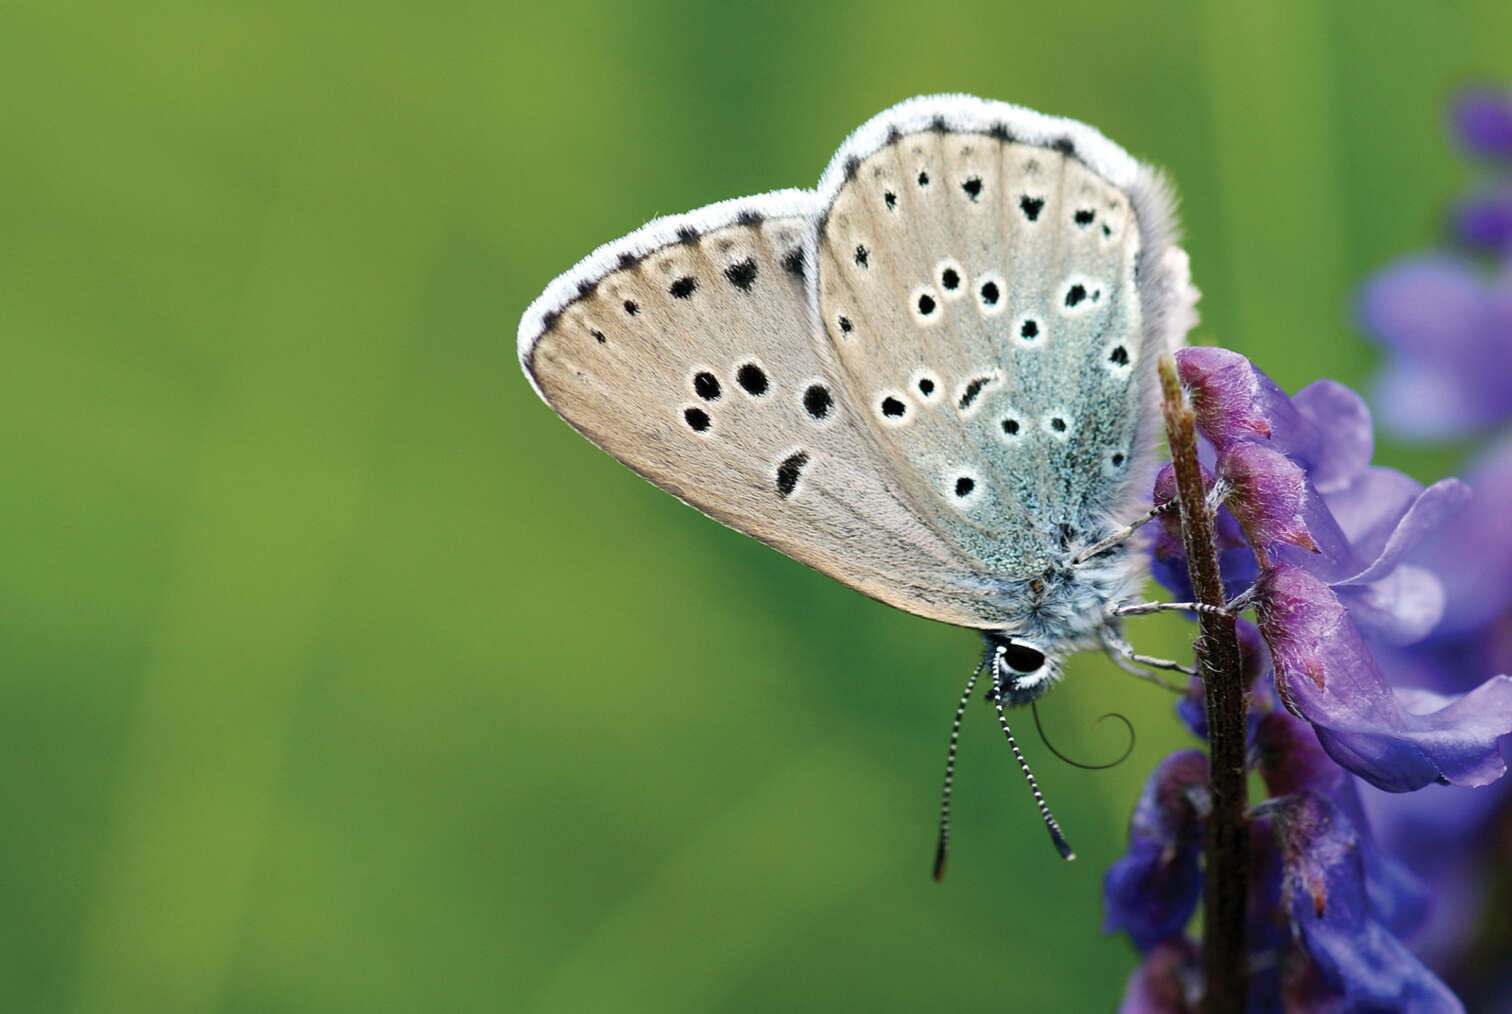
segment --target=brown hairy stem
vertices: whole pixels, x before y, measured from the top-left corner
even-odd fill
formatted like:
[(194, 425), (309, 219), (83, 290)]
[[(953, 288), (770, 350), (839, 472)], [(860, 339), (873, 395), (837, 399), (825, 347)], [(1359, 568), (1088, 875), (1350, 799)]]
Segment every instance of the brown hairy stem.
[[(1245, 764), (1245, 690), (1234, 616), (1205, 611), (1198, 615), (1201, 635), (1194, 646), (1204, 684), (1210, 751), (1209, 793), (1211, 809), (1207, 819), (1204, 847), (1205, 885), (1202, 954), (1204, 989), (1200, 1010), (1205, 1014), (1243, 1011), (1246, 996), (1244, 935), (1248, 869), (1247, 790)], [(1174, 358), (1166, 353), (1159, 361), (1165, 423), (1178, 493), (1183, 541), (1195, 602), (1222, 608), (1226, 600), (1218, 563), (1213, 521), (1205, 506), (1205, 492), (1198, 457), (1194, 414), (1181, 387)]]

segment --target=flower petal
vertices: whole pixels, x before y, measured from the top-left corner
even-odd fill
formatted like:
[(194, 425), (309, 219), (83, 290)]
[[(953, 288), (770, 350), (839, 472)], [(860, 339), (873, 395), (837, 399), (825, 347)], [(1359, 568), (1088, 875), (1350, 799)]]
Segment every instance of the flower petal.
[(1463, 1004), (1375, 917), (1367, 896), (1359, 840), (1351, 822), (1323, 797), (1309, 791), (1274, 799), (1260, 807), (1271, 817), (1285, 867), (1284, 886), (1285, 904), (1299, 940), (1319, 976), (1336, 991), (1346, 1011), (1410, 1011), (1423, 1014), (1460, 1014)]
[(1388, 685), (1343, 606), (1323, 582), (1295, 566), (1283, 564), (1261, 574), (1258, 622), (1273, 655), (1279, 693), (1288, 710), (1312, 723), (1323, 747), (1334, 760), (1378, 787), (1390, 791), (1410, 791), (1435, 781), (1463, 785), (1483, 785), (1501, 776), (1506, 770), (1496, 741), (1512, 732), (1512, 678), (1498, 675), (1447, 706), (1427, 714), (1410, 713)]
[(1131, 818), (1129, 851), (1109, 868), (1104, 880), (1105, 919), (1104, 932), (1126, 931), (1139, 949), (1146, 950), (1165, 940), (1179, 936), (1195, 909), (1202, 882), (1198, 859), (1202, 836), (1202, 820), (1207, 808), (1206, 785), (1208, 766), (1206, 755), (1196, 750), (1183, 750), (1169, 756), (1159, 764), (1146, 783)]

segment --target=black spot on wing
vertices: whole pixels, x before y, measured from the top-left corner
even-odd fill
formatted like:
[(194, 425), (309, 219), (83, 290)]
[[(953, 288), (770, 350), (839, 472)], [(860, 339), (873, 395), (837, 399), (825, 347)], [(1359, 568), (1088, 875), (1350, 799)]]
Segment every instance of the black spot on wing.
[(1064, 136), (1055, 140), (1052, 145), (1053, 149), (1064, 155), (1072, 157), (1076, 157), (1076, 151), (1074, 143), (1069, 136)]
[(832, 393), (825, 385), (816, 383), (809, 386), (803, 395), (803, 405), (808, 414), (816, 420), (821, 420), (829, 416), (834, 404)]
[(549, 331), (554, 328), (561, 315), (560, 311), (552, 310), (543, 315), (542, 320), (542, 333)]
[(758, 272), (757, 264), (753, 258), (748, 258), (742, 261), (727, 267), (724, 272), (726, 279), (737, 288), (745, 292), (750, 291), (756, 279)]
[(1020, 198), (1019, 205), (1021, 210), (1025, 217), (1031, 222), (1036, 221), (1045, 203), (1044, 199), (1040, 198), (1033, 198), (1025, 196)]
[(804, 250), (800, 247), (794, 247), (785, 254), (782, 260), (783, 268), (790, 274), (800, 279), (804, 278), (805, 270), (805, 257)]
[(741, 212), (737, 217), (737, 223), (743, 226), (759, 226), (765, 220), (765, 216), (760, 212), (752, 210), (746, 210)]
[(974, 378), (966, 385), (958, 401), (958, 409), (963, 411), (969, 408), (993, 378), (989, 376)]
[(853, 180), (861, 164), (861, 160), (858, 156), (852, 155), (846, 161), (844, 166), (845, 178), (847, 182)]
[(753, 397), (759, 397), (765, 395), (769, 387), (768, 377), (763, 369), (754, 363), (744, 363), (737, 369), (736, 380), (740, 387)]
[(586, 280), (579, 283), (577, 290), (578, 297), (584, 299), (593, 295), (598, 285), (598, 280)]
[(779, 464), (776, 474), (776, 484), (779, 495), (784, 498), (789, 497), (796, 488), (802, 472), (809, 461), (809, 455), (803, 451), (797, 451), (787, 457)]
[(691, 276), (684, 276), (677, 279), (669, 286), (668, 291), (674, 298), (686, 300), (697, 290), (697, 280)]
[(980, 195), (983, 186), (982, 181), (979, 177), (970, 177), (961, 184), (962, 189), (974, 203)]
[(628, 270), (637, 266), (640, 259), (635, 254), (628, 252), (620, 254), (617, 260), (618, 267), (622, 270)]
[(993, 125), (988, 132), (989, 136), (1001, 142), (1008, 143), (1014, 139), (1012, 135), (1005, 124), (999, 123)]

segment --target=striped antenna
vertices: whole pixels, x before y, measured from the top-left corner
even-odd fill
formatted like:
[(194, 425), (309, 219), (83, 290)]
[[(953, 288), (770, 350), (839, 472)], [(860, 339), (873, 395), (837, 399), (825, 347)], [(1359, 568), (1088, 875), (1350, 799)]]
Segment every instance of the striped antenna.
[(1017, 761), (1023, 771), (1047, 829), (1057, 850), (1064, 860), (1070, 861), (1075, 859), (1075, 854), (1068, 843), (1042, 795), (1035, 779), (1009, 728), (1002, 701), (1002, 688), (1001, 665), (1004, 648), (998, 647), (992, 662), (993, 696), (1001, 727)]
[(969, 678), (956, 712), (949, 741), (942, 794), (939, 834), (933, 873), (934, 880), (939, 881), (944, 875), (948, 849), (950, 799), (954, 769), (963, 717), (977, 679), (988, 659), (985, 654)]

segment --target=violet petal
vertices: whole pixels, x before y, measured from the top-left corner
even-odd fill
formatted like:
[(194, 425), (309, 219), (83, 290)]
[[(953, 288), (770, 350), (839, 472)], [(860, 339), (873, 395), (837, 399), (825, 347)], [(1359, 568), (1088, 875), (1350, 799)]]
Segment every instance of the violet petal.
[(1298, 939), (1319, 975), (1338, 992), (1342, 1011), (1410, 1011), (1434, 1014), (1464, 1011), (1461, 1002), (1374, 916), (1366, 891), (1358, 838), (1350, 821), (1324, 798), (1309, 791), (1268, 801), (1259, 808), (1271, 816), (1285, 867), (1284, 884), (1285, 903)]
[(1343, 606), (1323, 582), (1298, 567), (1283, 564), (1261, 574), (1258, 623), (1272, 652), (1280, 695), (1289, 710), (1312, 723), (1323, 747), (1334, 760), (1378, 787), (1390, 791), (1410, 791), (1435, 781), (1474, 786), (1494, 781), (1506, 770), (1496, 741), (1512, 732), (1512, 677), (1496, 676), (1442, 709), (1424, 714), (1410, 713), (1387, 684)]
[(1450, 116), (1456, 139), (1473, 155), (1492, 158), (1512, 158), (1512, 95), (1500, 88), (1480, 87), (1463, 91), (1453, 104)]

